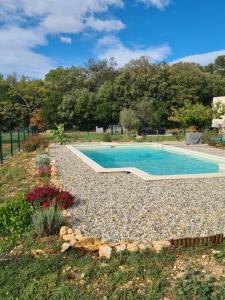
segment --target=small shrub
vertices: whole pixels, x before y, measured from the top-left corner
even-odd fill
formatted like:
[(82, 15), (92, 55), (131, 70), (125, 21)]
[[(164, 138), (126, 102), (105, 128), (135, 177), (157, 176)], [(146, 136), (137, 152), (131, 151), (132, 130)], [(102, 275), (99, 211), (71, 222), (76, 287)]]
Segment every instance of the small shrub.
[(37, 167), (40, 168), (45, 166), (49, 166), (50, 164), (50, 158), (48, 154), (46, 153), (41, 154), (37, 155), (36, 162)]
[(38, 172), (39, 176), (43, 177), (47, 176), (45, 177), (50, 177), (51, 175), (51, 166), (44, 165), (44, 166), (38, 168)]
[(57, 188), (53, 186), (45, 185), (45, 186), (34, 188), (31, 192), (27, 194), (26, 199), (28, 201), (34, 206), (37, 207), (50, 207), (53, 205), (55, 205), (61, 209), (66, 209), (72, 206), (74, 202), (74, 197), (68, 192), (60, 190)]
[(107, 133), (103, 135), (102, 140), (104, 142), (112, 142), (112, 138), (110, 134), (108, 133)]
[(66, 139), (65, 132), (65, 128), (63, 123), (59, 123), (61, 124), (55, 124), (56, 128), (57, 129), (53, 130), (52, 131), (53, 136), (55, 136), (56, 141), (60, 142), (60, 143), (62, 146), (64, 142), (65, 144), (65, 137)]
[(35, 212), (32, 217), (32, 223), (35, 230), (39, 237), (40, 236), (47, 236), (52, 235), (58, 233), (61, 226), (65, 225), (65, 219), (61, 213), (55, 206), (52, 206), (46, 209), (41, 209)]
[(14, 198), (13, 198), (0, 206), (0, 234), (4, 235), (9, 234), (17, 234), (21, 233), (26, 230), (26, 228), (30, 225), (31, 221), (31, 215), (33, 211), (33, 209), (31, 205), (26, 201), (25, 200), (23, 196), (18, 196)]
[(27, 152), (37, 151), (35, 150), (37, 150), (46, 148), (48, 145), (48, 140), (45, 138), (38, 135), (39, 136), (35, 136), (31, 137), (25, 141), (23, 141), (22, 145), (22, 149)]
[(56, 197), (56, 202), (58, 207), (62, 209), (66, 209), (72, 206), (74, 202), (74, 198), (69, 192), (65, 191), (60, 191)]

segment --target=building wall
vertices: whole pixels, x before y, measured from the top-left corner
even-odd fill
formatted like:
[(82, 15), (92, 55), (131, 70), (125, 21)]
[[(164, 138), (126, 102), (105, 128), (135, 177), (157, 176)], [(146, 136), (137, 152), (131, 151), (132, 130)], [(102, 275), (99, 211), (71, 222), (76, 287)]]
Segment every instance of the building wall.
[[(212, 127), (219, 128), (220, 128), (224, 129), (225, 127), (225, 115), (223, 116), (219, 119), (213, 119), (212, 122)], [(213, 104), (215, 104), (219, 102), (222, 102), (220, 103), (225, 104), (225, 96), (220, 96), (222, 97), (214, 97), (213, 100)]]

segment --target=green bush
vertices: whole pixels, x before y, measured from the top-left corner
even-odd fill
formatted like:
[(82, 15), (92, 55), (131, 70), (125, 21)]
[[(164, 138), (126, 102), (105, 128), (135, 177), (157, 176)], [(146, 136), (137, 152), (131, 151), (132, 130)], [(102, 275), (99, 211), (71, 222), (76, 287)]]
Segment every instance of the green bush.
[(38, 168), (43, 168), (41, 167), (49, 166), (50, 164), (50, 158), (48, 154), (46, 153), (42, 153), (44, 154), (39, 154), (36, 159), (36, 164)]
[(111, 134), (107, 133), (103, 135), (102, 140), (104, 142), (112, 142), (112, 138)]
[(24, 232), (31, 223), (31, 217), (33, 210), (32, 205), (25, 200), (23, 196), (20, 195), (13, 198), (0, 206), (0, 234), (2, 235), (13, 234), (18, 234)]
[(211, 131), (207, 129), (203, 131), (202, 136), (202, 140), (204, 144), (208, 144), (214, 146), (216, 144), (217, 140), (218, 133), (214, 132), (216, 131)]
[(43, 208), (35, 212), (32, 217), (32, 223), (35, 230), (38, 236), (48, 236), (53, 234), (58, 233), (61, 226), (65, 225), (65, 219), (61, 213), (55, 206), (52, 206), (48, 208)]

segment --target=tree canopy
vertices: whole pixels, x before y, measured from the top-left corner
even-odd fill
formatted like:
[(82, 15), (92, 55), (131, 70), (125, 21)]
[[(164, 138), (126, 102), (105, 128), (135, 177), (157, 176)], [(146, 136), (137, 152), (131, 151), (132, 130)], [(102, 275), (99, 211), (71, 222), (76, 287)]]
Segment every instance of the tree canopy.
[[(53, 128), (55, 123), (64, 123), (67, 129), (75, 127), (84, 130), (94, 129), (96, 125), (106, 128), (111, 124), (119, 123), (121, 110), (128, 109), (133, 110), (139, 121), (140, 126), (156, 128), (161, 127), (186, 126), (183, 121), (178, 120), (178, 114), (188, 114), (191, 110), (200, 121), (201, 119), (201, 109), (208, 113), (211, 108), (213, 97), (225, 95), (225, 56), (219, 56), (214, 63), (204, 67), (193, 63), (183, 63), (169, 64), (165, 63), (153, 64), (145, 57), (131, 61), (122, 68), (118, 68), (114, 59), (96, 61), (91, 59), (82, 67), (73, 66), (69, 68), (62, 67), (49, 71), (43, 80), (32, 80), (24, 76), (17, 78), (15, 74), (5, 77), (0, 75), (0, 125), (3, 129), (21, 126), (28, 126), (35, 111), (39, 111), (45, 124), (45, 128)], [(199, 126), (210, 125), (210, 120), (206, 122), (199, 121)], [(206, 115), (210, 119), (212, 116)]]

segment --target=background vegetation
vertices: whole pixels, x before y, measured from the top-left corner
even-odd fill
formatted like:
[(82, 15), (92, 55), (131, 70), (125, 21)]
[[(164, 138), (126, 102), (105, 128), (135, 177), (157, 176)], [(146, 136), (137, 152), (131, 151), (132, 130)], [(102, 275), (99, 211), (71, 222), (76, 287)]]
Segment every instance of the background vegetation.
[(140, 126), (158, 127), (177, 127), (177, 119), (170, 118), (176, 109), (188, 108), (193, 104), (198, 109), (211, 107), (212, 97), (225, 95), (225, 56), (219, 56), (214, 63), (204, 67), (196, 64), (186, 63), (169, 64), (165, 63), (152, 64), (144, 57), (132, 61), (122, 68), (117, 68), (114, 59), (98, 61), (89, 60), (84, 67), (74, 67), (66, 68), (60, 67), (49, 72), (43, 80), (32, 80), (25, 77), (17, 78), (14, 74), (7, 77), (0, 76), (0, 126), (4, 129), (14, 128), (18, 126), (37, 126), (41, 129), (52, 129), (55, 124), (64, 123), (67, 129), (91, 130), (97, 125), (106, 127), (110, 124), (119, 122), (120, 112), (124, 109), (131, 109), (135, 112), (140, 122)]

